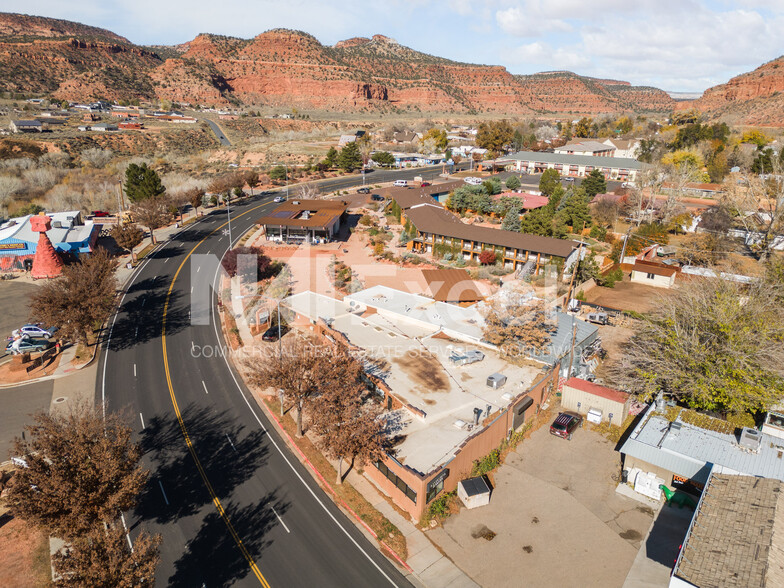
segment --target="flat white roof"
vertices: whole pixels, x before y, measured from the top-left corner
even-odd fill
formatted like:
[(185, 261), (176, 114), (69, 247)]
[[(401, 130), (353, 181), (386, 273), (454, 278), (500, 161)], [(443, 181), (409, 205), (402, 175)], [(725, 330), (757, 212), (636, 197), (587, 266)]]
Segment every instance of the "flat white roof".
[[(396, 447), (396, 460), (424, 474), (451, 460), (462, 443), (479, 429), (471, 427), (475, 408), (483, 410), (480, 422), (488, 415), (507, 407), (518, 396), (528, 390), (542, 369), (532, 365), (518, 366), (507, 362), (496, 353), (485, 348), (481, 349), (485, 356), (482, 361), (463, 366), (453, 366), (449, 359), (452, 353), (477, 349), (477, 345), (445, 337), (439, 324), (426, 324), (427, 313), (421, 310), (412, 317), (380, 312), (377, 303), (364, 305), (364, 299), (373, 300), (380, 292), (374, 288), (359, 293), (376, 290), (365, 297), (356, 295), (346, 296), (342, 302), (309, 291), (286, 298), (282, 304), (311, 319), (324, 318), (337, 331), (362, 350), (365, 371), (385, 383), (396, 397), (417, 410), (403, 409), (386, 414), (397, 435), (404, 439)], [(420, 296), (403, 294), (388, 288), (378, 287), (391, 296), (395, 293), (402, 295), (394, 298), (395, 306), (416, 303), (440, 304)], [(496, 389), (486, 386), (487, 377), (497, 371), (508, 377), (506, 385)], [(458, 420), (466, 424), (459, 428), (454, 425)]]
[(475, 306), (461, 307), (446, 303), (434, 301), (427, 297), (397, 290), (384, 286), (378, 285), (347, 296), (343, 299), (372, 308), (389, 317), (403, 319), (429, 326), (452, 337), (478, 344), (482, 340), (484, 319)]

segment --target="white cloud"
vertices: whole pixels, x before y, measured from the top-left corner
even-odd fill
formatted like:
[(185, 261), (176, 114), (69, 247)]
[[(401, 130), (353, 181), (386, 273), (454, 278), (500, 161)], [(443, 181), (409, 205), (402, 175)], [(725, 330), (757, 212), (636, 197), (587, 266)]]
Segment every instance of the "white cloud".
[(501, 29), (505, 32), (514, 36), (527, 37), (535, 37), (550, 32), (570, 32), (573, 28), (565, 21), (558, 18), (546, 18), (531, 12), (526, 11), (518, 7), (513, 7), (503, 10), (499, 10), (496, 14), (496, 20)]

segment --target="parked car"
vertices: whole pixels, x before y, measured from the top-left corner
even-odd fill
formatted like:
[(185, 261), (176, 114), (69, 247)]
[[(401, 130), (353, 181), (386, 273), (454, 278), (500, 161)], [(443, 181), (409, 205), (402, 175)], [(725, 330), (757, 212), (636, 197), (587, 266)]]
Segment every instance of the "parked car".
[(364, 174), (371, 173), (373, 170), (374, 169), (365, 167), (360, 170), (360, 173)]
[(370, 193), (370, 189), (366, 187), (362, 187), (357, 190), (357, 193), (366, 194)]
[(471, 185), (480, 185), (482, 184), (482, 180), (480, 178), (476, 177), (468, 177), (464, 178), (464, 183)]
[[(41, 352), (50, 348), (54, 344), (50, 341), (45, 339), (36, 339), (26, 338), (21, 341), (19, 345), (19, 353)], [(9, 341), (6, 347), (6, 353), (14, 354), (14, 351), (12, 347), (15, 343), (13, 341)]]
[(423, 181), (425, 182), (421, 182), (420, 186), (423, 187), (431, 186), (432, 185), (431, 182)]
[(39, 337), (47, 339), (51, 338), (57, 330), (57, 327), (45, 328), (39, 324), (26, 324), (19, 329), (20, 334), (32, 337)]
[(393, 187), (408, 187), (408, 183), (407, 180), (396, 180), (393, 185), (395, 186)]
[(574, 413), (564, 412), (560, 412), (550, 427), (550, 433), (568, 440), (571, 440), (574, 431), (579, 427), (582, 422), (582, 417)]
[(282, 196), (276, 196), (273, 200), (273, 202), (277, 203), (281, 203), (285, 201), (285, 198)]
[(379, 194), (372, 194), (371, 196), (371, 200), (376, 201), (383, 201), (384, 199), (384, 197)]
[(288, 332), (288, 328), (284, 325), (274, 325), (264, 332), (262, 336), (262, 340), (268, 342), (272, 342), (276, 341), (283, 336)]
[(94, 217), (99, 217), (97, 218), (107, 217), (111, 216), (111, 213), (107, 212), (108, 211), (97, 210), (93, 210), (90, 214)]

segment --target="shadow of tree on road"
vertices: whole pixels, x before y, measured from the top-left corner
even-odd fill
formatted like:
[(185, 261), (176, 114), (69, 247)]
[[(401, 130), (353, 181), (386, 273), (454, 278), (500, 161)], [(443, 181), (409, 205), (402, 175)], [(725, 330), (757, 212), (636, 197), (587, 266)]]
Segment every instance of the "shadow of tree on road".
[[(241, 550), (226, 523), (218, 513), (213, 511), (206, 516), (198, 532), (187, 544), (182, 556), (175, 563), (175, 571), (168, 579), (168, 586), (188, 588), (205, 585), (210, 587), (229, 586), (253, 573), (246, 555)], [(262, 551), (273, 542), (267, 537), (270, 530), (280, 523), (271, 508), (282, 516), (289, 506), (277, 498), (273, 491), (256, 503), (240, 508), (233, 502), (224, 505), (225, 512), (234, 530), (251, 559), (257, 562)]]
[[(206, 504), (210, 504), (212, 499), (205, 485), (200, 471), (187, 447), (180, 424), (174, 415), (154, 416), (143, 431), (140, 442), (146, 458), (152, 460), (151, 475), (134, 512), (142, 520), (154, 520), (158, 523), (167, 523), (196, 513)], [(210, 408), (190, 405), (181, 412), (188, 436), (205, 474), (216, 495), (221, 498), (229, 496), (236, 487), (247, 480), (266, 463), (269, 450), (263, 443), (264, 432), (257, 430), (248, 432), (224, 411), (219, 413)], [(165, 500), (161, 487), (165, 490)]]
[[(145, 294), (126, 301), (120, 309), (120, 314), (112, 329), (111, 350), (116, 351), (131, 348), (138, 344), (148, 342), (161, 337), (162, 331), (162, 317), (163, 309), (166, 299), (168, 287), (146, 288)], [(166, 335), (172, 335), (189, 326), (189, 297), (183, 297), (178, 291), (172, 291), (166, 317)], [(144, 280), (140, 283), (151, 281), (159, 282), (157, 278), (153, 280)]]

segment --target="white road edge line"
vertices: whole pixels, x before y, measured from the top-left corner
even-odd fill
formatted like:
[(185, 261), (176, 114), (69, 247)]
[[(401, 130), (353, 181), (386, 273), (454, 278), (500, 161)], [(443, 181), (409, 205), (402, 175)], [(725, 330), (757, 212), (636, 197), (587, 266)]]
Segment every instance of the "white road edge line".
[(202, 380), (203, 387), (206, 394), (209, 394), (208, 390), (204, 381)]
[(136, 365), (135, 362), (133, 366), (134, 377), (138, 376), (137, 375), (137, 372)]
[(290, 534), (291, 532), (281, 517), (274, 508), (274, 507), (270, 506), (271, 509), (278, 519), (279, 521), (286, 531), (286, 532)]
[[(397, 585), (376, 562), (370, 555), (351, 535), (348, 531), (332, 513), (311, 487), (300, 474), (285, 454), (275, 439), (273, 435), (269, 434), (256, 412), (253, 408), (242, 389), (234, 373), (228, 360), (228, 354), (223, 355), (224, 360), (234, 383), (253, 416), (260, 426), (262, 430), (266, 433), (268, 438), (295, 475), (327, 514), (346, 536), (367, 559), (387, 580), (391, 585), (397, 587)], [(216, 340), (220, 342), (220, 338), (215, 317), (215, 304), (212, 305), (212, 321), (216, 336)], [(215, 291), (215, 285), (221, 265), (216, 271), (213, 283), (213, 291)], [(231, 248), (232, 244), (230, 243), (226, 251)]]
[(167, 506), (170, 504), (167, 497), (165, 492), (161, 481), (159, 479), (159, 486), (166, 504)]
[(228, 433), (227, 432), (226, 436), (231, 446), (235, 453), (237, 453), (236, 447), (234, 445)]
[(139, 414), (143, 430), (146, 429), (143, 417), (141, 411)]

